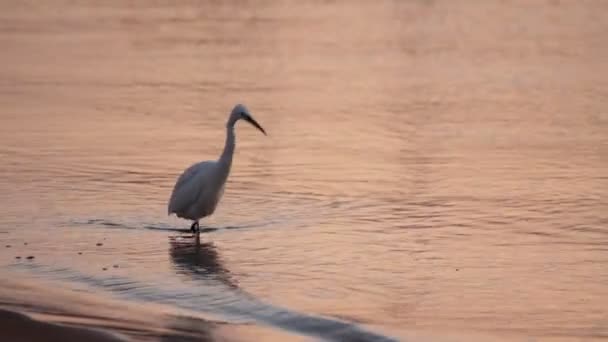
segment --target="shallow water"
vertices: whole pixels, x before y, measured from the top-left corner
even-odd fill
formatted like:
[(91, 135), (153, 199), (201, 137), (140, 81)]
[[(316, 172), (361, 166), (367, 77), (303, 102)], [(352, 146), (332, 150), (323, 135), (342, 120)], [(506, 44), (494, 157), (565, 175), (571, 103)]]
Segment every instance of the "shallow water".
[[(70, 1), (52, 1), (41, 4), (2, 1), (0, 7), (0, 156), (4, 164), (0, 169), (0, 308), (23, 312), (46, 321), (104, 329), (139, 340), (261, 340), (310, 339), (371, 341), (390, 340), (586, 340), (608, 338), (608, 95), (605, 2), (527, 1), (349, 1), (163, 3), (114, 1), (93, 5)], [(166, 216), (166, 202), (178, 173), (195, 161), (217, 158), (223, 145), (225, 120), (232, 105), (243, 101), (269, 133), (267, 138), (245, 123), (237, 125), (237, 151), (226, 192), (216, 214), (204, 222), (200, 242), (187, 233), (190, 222)]]

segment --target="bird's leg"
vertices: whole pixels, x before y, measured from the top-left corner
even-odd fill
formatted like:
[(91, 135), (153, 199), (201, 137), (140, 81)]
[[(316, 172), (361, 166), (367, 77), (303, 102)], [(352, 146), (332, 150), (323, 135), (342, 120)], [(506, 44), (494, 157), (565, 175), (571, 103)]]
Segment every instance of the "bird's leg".
[(198, 220), (196, 221), (194, 221), (190, 228), (193, 233), (200, 231), (198, 230), (200, 229)]

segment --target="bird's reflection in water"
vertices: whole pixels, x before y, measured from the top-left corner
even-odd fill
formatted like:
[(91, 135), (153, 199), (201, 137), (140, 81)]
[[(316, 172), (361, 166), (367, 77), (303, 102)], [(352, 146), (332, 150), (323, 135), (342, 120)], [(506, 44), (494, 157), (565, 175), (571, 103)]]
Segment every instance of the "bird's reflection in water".
[(232, 278), (229, 270), (225, 268), (220, 257), (217, 249), (211, 242), (200, 242), (200, 234), (196, 234), (195, 237), (184, 235), (170, 237), (170, 256), (178, 274), (185, 275), (193, 279), (204, 280), (217, 280), (226, 285), (232, 288), (238, 288), (237, 284)]
[[(211, 242), (200, 242), (200, 234), (192, 235), (183, 234), (169, 237), (170, 241), (170, 247), (169, 251), (171, 260), (177, 273), (191, 279), (203, 281), (209, 281), (218, 282), (231, 288), (237, 288), (236, 284), (231, 278), (230, 273), (223, 265), (217, 249)], [(174, 319), (168, 327), (171, 332), (162, 337), (162, 341), (178, 341), (182, 342), (199, 341), (214, 341), (214, 325), (202, 320), (190, 317), (174, 317)]]

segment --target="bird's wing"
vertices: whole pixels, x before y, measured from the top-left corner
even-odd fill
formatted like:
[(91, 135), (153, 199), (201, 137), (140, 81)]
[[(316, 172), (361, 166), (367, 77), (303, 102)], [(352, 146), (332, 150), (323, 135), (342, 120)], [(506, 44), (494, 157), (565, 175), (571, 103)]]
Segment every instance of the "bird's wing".
[(203, 175), (209, 172), (214, 162), (210, 161), (205, 161), (194, 164), (184, 171), (179, 177), (174, 187), (168, 206), (168, 214), (180, 212), (187, 210), (189, 206), (193, 204), (205, 187), (206, 179)]

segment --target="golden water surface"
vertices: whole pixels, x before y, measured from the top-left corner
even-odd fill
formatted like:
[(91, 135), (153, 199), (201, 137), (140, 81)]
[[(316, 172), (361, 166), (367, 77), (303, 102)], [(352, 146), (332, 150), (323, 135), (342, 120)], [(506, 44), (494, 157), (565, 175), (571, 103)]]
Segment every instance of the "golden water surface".
[[(249, 340), (321, 339), (337, 341), (422, 340), (590, 340), (608, 337), (608, 1), (317, 1), (51, 1), (0, 1), (0, 308), (23, 312), (41, 320), (109, 330), (137, 340), (208, 340), (227, 338)], [(200, 222), (204, 226), (199, 243), (185, 231), (191, 222), (166, 216), (166, 204), (177, 175), (191, 163), (218, 157), (224, 142), (224, 125), (232, 105), (243, 102), (270, 135), (266, 137), (242, 121), (237, 128), (237, 149), (226, 191), (215, 215)]]

